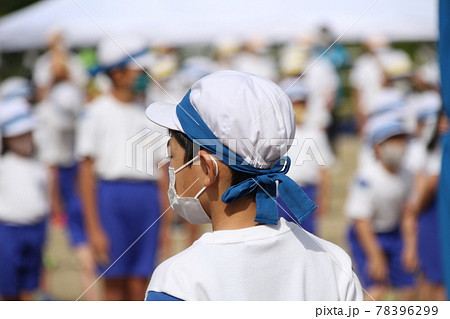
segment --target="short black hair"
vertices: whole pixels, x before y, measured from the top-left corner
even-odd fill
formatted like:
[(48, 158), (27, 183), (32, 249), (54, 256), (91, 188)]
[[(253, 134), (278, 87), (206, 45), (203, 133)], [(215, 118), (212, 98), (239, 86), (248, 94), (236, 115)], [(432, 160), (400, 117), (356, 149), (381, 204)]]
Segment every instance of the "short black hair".
[[(184, 163), (186, 163), (194, 158), (194, 144), (192, 140), (188, 136), (182, 132), (178, 131), (170, 130), (171, 135), (185, 151)], [(230, 168), (231, 170), (231, 186), (235, 185), (245, 180), (255, 177), (257, 175), (242, 172)], [(204, 149), (201, 146), (200, 149)]]

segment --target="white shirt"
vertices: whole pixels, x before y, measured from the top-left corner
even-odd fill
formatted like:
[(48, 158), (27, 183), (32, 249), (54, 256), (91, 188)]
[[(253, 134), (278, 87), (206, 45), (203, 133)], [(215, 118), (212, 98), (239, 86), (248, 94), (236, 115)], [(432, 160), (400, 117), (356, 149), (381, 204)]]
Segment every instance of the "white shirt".
[(65, 167), (71, 166), (75, 164), (75, 132), (74, 128), (65, 128), (58, 124), (54, 112), (47, 101), (43, 101), (36, 106), (36, 114), (38, 122), (38, 126), (33, 135), (37, 146), (38, 156), (39, 160), (48, 165), (53, 165)]
[(307, 232), (297, 225), (281, 218), (277, 226), (264, 225), (235, 230), (225, 230), (206, 233), (190, 247), (159, 265), (151, 278), (148, 291), (163, 292), (178, 298), (191, 301), (196, 300), (362, 300), (362, 293), (358, 279), (353, 272), (350, 258), (341, 248)]
[(11, 152), (7, 152), (4, 156), (0, 158), (0, 221), (4, 223), (23, 225), (28, 225), (36, 223), (40, 221), (48, 214), (49, 210), (47, 192), (47, 177), (45, 167), (33, 159), (21, 157)]
[(424, 172), (429, 176), (436, 176), (440, 175), (442, 164), (442, 148), (443, 147), (439, 146), (432, 150), (433, 151), (427, 153), (427, 157), (426, 164), (424, 168)]
[(422, 139), (418, 138), (412, 138), (408, 144), (405, 155), (405, 162), (404, 167), (414, 174), (416, 174), (423, 169), (426, 163), (427, 158), (427, 154), (426, 145)]
[(358, 103), (360, 106), (364, 114), (370, 114), (372, 110), (378, 93), (382, 86), (383, 78), (383, 73), (380, 64), (374, 55), (366, 53), (362, 55), (355, 61), (354, 66), (350, 73), (350, 83), (352, 87), (358, 91), (359, 97)]
[(330, 102), (335, 99), (339, 83), (339, 78), (331, 62), (321, 59), (315, 62), (315, 59), (310, 59), (306, 65), (311, 68), (304, 74), (304, 79), (309, 92), (308, 96), (306, 117), (305, 122), (309, 125), (321, 129), (325, 128), (331, 123), (331, 116), (329, 106)]
[(345, 211), (347, 216), (353, 219), (362, 219), (370, 221), (375, 232), (380, 233), (394, 231), (399, 225), (403, 206), (409, 193), (412, 182), (411, 176), (405, 169), (397, 174), (392, 174), (385, 169), (379, 161), (375, 161), (371, 167), (366, 165), (355, 177), (349, 193), (345, 207)]
[[(81, 116), (77, 130), (76, 153), (80, 158), (89, 157), (95, 159), (95, 169), (97, 174), (101, 179), (110, 180), (126, 179), (135, 180), (156, 180), (158, 176), (157, 164), (166, 156), (166, 143), (161, 145), (152, 152), (150, 145), (154, 145), (168, 134), (166, 130), (147, 119), (144, 112), (144, 108), (135, 103), (124, 103), (119, 101), (111, 95), (102, 95), (87, 105), (86, 110)], [(141, 138), (136, 139), (140, 132)], [(151, 134), (155, 134), (155, 138), (153, 139)]]
[(328, 139), (324, 131), (313, 127), (297, 126), (295, 137), (296, 145), (292, 145), (288, 152), (288, 155), (291, 159), (291, 166), (287, 176), (288, 176), (301, 186), (308, 184), (317, 185), (320, 180), (320, 171), (328, 168), (334, 164), (335, 158), (329, 144)]

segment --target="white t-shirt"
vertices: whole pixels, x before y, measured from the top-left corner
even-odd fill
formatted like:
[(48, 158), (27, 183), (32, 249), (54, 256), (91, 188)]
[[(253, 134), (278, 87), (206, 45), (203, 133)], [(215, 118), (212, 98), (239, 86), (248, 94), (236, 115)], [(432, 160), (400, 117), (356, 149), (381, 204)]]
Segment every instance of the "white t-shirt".
[(379, 161), (375, 161), (371, 167), (365, 165), (355, 177), (350, 190), (345, 207), (345, 211), (347, 216), (353, 219), (361, 219), (370, 220), (373, 228), (376, 233), (380, 233), (393, 231), (399, 226), (402, 210), (409, 193), (412, 182), (412, 177), (405, 169), (397, 174), (392, 174), (385, 169)]
[(168, 135), (167, 130), (151, 122), (145, 117), (145, 108), (135, 103), (124, 103), (119, 101), (111, 95), (103, 95), (88, 104), (85, 111), (81, 116), (78, 125), (76, 141), (76, 153), (79, 158), (90, 157), (95, 160), (95, 169), (97, 174), (101, 179), (110, 180), (126, 179), (135, 180), (156, 180), (158, 176), (157, 164), (166, 156), (166, 142), (160, 145), (152, 151), (151, 145), (157, 146), (163, 137)]
[(405, 155), (405, 162), (404, 167), (414, 174), (416, 174), (420, 171), (424, 169), (427, 159), (427, 152), (425, 143), (421, 139), (417, 138), (412, 138), (408, 144)]
[(264, 225), (235, 230), (225, 230), (206, 233), (190, 247), (159, 265), (151, 278), (148, 291), (162, 292), (184, 300), (194, 301), (209, 300), (362, 300), (362, 293), (358, 279), (352, 270), (351, 258), (340, 248), (307, 232), (297, 225), (280, 218), (278, 225)]
[(374, 55), (366, 53), (362, 55), (355, 61), (354, 66), (350, 73), (350, 85), (359, 92), (359, 103), (364, 114), (369, 114), (371, 113), (378, 93), (382, 87), (383, 77), (383, 73), (379, 63)]
[(73, 166), (76, 161), (74, 152), (75, 144), (75, 130), (72, 128), (64, 128), (56, 123), (57, 119), (52, 109), (47, 101), (43, 101), (36, 106), (36, 115), (38, 122), (38, 126), (33, 135), (37, 146), (38, 156), (39, 160), (48, 165), (55, 165), (65, 167)]
[(432, 150), (433, 151), (427, 153), (427, 158), (426, 163), (424, 169), (425, 174), (429, 176), (436, 176), (440, 175), (442, 163), (442, 148), (439, 146)]
[(329, 108), (330, 101), (331, 101), (335, 98), (339, 83), (339, 78), (332, 64), (324, 59), (317, 60), (311, 59), (306, 65), (311, 68), (304, 74), (304, 80), (308, 89), (309, 95), (308, 93), (307, 109), (305, 123), (320, 129), (326, 128), (331, 123), (331, 116)]
[(33, 159), (21, 157), (11, 152), (8, 152), (0, 158), (0, 221), (4, 223), (23, 225), (28, 225), (36, 223), (40, 221), (48, 214), (49, 210), (47, 192), (47, 176), (45, 167)]
[(291, 166), (287, 176), (288, 176), (301, 186), (308, 184), (317, 185), (320, 179), (320, 171), (333, 165), (335, 161), (335, 157), (332, 151), (327, 137), (324, 131), (313, 127), (297, 126), (295, 135), (296, 145), (292, 145), (288, 152), (288, 155), (291, 159)]

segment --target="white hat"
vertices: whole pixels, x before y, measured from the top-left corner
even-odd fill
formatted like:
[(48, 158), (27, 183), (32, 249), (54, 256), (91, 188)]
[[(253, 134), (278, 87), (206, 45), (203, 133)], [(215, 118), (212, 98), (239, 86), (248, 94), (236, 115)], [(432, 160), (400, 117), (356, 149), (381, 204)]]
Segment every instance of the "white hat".
[(419, 95), (416, 99), (415, 103), (414, 103), (417, 121), (422, 122), (429, 120), (436, 120), (438, 116), (439, 112), (442, 107), (442, 100), (440, 96), (437, 92), (424, 92)]
[(428, 84), (436, 87), (440, 85), (440, 73), (439, 66), (437, 62), (438, 61), (431, 61), (419, 67), (416, 71), (416, 76), (417, 76), (424, 82)]
[(364, 44), (371, 50), (377, 51), (378, 50), (386, 48), (389, 46), (389, 41), (387, 37), (381, 34), (373, 34), (364, 39)]
[(300, 47), (296, 46), (290, 46), (285, 48), (282, 53), (280, 59), (280, 71), (283, 75), (288, 76), (296, 75), (302, 73), (306, 69), (309, 57), (308, 51)]
[[(195, 110), (217, 138), (232, 151), (243, 158), (251, 165), (257, 168), (267, 168), (272, 166), (286, 153), (295, 134), (295, 116), (291, 101), (281, 88), (271, 81), (253, 74), (226, 70), (213, 73), (197, 81), (191, 88), (189, 100)], [(168, 103), (156, 102), (148, 107), (146, 113), (149, 119), (158, 124), (173, 130), (184, 132), (176, 111), (177, 105)]]
[(368, 134), (367, 135), (370, 142), (374, 146), (379, 144), (391, 137), (399, 135), (406, 135), (409, 133), (406, 124), (398, 114), (394, 114), (386, 114), (375, 118), (371, 118), (368, 123), (366, 129)]
[(388, 79), (394, 79), (399, 78), (406, 77), (411, 75), (412, 68), (412, 64), (411, 60), (408, 55), (404, 52), (399, 50), (388, 50), (378, 54), (378, 58), (382, 67), (384, 73)]
[(29, 82), (26, 78), (15, 76), (5, 79), (0, 85), (0, 98), (1, 100), (13, 98), (20, 97), (28, 98), (31, 93), (31, 87)]
[(119, 36), (115, 36), (113, 40), (111, 37), (106, 37), (99, 42), (97, 49), (97, 56), (100, 67), (104, 70), (109, 70), (118, 67), (126, 67), (138, 69), (142, 66), (142, 67), (146, 68), (150, 67), (151, 61), (151, 57), (148, 50), (148, 46), (145, 40), (136, 35)]
[(215, 46), (215, 50), (218, 56), (221, 57), (225, 57), (230, 56), (236, 53), (240, 50), (241, 46), (241, 43), (237, 38), (233, 37), (221, 37), (216, 41)]
[(0, 121), (1, 135), (4, 137), (14, 137), (22, 135), (29, 132), (33, 131), (35, 127), (35, 121), (30, 112), (30, 107), (28, 102), (23, 98), (15, 98), (0, 103)]
[(407, 112), (406, 105), (406, 101), (404, 96), (400, 90), (396, 88), (387, 88), (379, 92), (376, 100), (370, 113), (370, 116), (376, 116), (382, 114), (393, 112)]
[(52, 112), (57, 123), (55, 123), (58, 127), (67, 128), (73, 128), (77, 117), (81, 111), (85, 102), (83, 93), (77, 86), (69, 82), (60, 82), (53, 87), (50, 93), (48, 98), (50, 104), (52, 108)]

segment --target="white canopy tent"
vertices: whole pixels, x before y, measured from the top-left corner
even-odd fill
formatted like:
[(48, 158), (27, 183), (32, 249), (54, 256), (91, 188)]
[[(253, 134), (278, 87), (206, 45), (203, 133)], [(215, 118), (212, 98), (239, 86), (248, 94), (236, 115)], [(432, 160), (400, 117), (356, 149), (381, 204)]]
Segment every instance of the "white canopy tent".
[(395, 41), (432, 41), (437, 39), (437, 0), (264, 0), (230, 0), (222, 1), (200, 0), (56, 0), (44, 0), (0, 19), (0, 51), (15, 51), (44, 47), (48, 33), (52, 30), (57, 29), (63, 32), (69, 45), (75, 47), (95, 45), (106, 32), (113, 34), (128, 32), (138, 32), (153, 42), (177, 45), (202, 42), (212, 42), (221, 37), (233, 36), (243, 38), (254, 36), (262, 36), (271, 41), (281, 41), (297, 36), (302, 31), (311, 31), (320, 25), (329, 25), (337, 36), (348, 30), (341, 40), (348, 42), (358, 41), (371, 34), (380, 33)]

